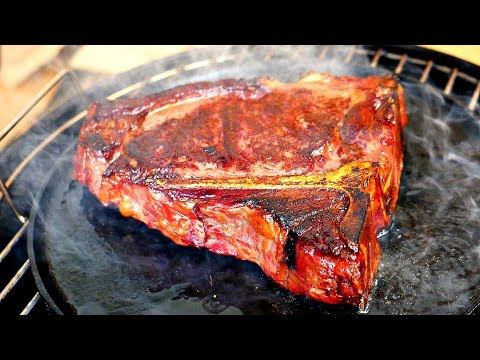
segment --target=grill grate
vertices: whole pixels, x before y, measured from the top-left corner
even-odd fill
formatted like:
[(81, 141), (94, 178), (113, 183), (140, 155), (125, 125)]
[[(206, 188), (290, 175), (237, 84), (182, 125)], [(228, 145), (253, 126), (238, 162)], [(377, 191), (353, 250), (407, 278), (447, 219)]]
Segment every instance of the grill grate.
[[(370, 62), (366, 65), (372, 67), (382, 66), (393, 73), (421, 84), (428, 84), (441, 90), (444, 94), (458, 105), (478, 115), (479, 113), (480, 79), (460, 70), (456, 67), (451, 68), (428, 59), (410, 56), (401, 49), (396, 51), (370, 47), (349, 46), (340, 48), (345, 54), (343, 61), (347, 64), (354, 62), (356, 57), (368, 57)], [(21, 214), (17, 209), (14, 198), (9, 194), (8, 189), (31, 161), (48, 145), (58, 136), (84, 118), (88, 112), (84, 110), (75, 115), (56, 129), (48, 136), (14, 169), (5, 182), (0, 179), (0, 206), (2, 201), (7, 203), (15, 218), (2, 218), (6, 214), (0, 214), (0, 220), (12, 222), (19, 222), (17, 231), (0, 251), (0, 266), (17, 247), (25, 247), (25, 236), (29, 223), (27, 214)], [(184, 72), (235, 60), (235, 55), (222, 55), (212, 59), (208, 59), (182, 64), (176, 64), (170, 69), (129, 85), (105, 98), (112, 100), (128, 95), (134, 94), (145, 86), (177, 75)], [(78, 95), (85, 99), (85, 95), (81, 89), (76, 73), (70, 69), (64, 69), (58, 73), (4, 129), (0, 131), (0, 142), (9, 134), (36, 105), (43, 98), (58, 84), (69, 79)], [(7, 312), (11, 309), (5, 309), (8, 297), (12, 295), (16, 287), (30, 272), (30, 263), (24, 250), (23, 257), (20, 261), (20, 266), (15, 270), (11, 279), (3, 279), (0, 271), (0, 312)], [(16, 303), (20, 302), (25, 305), (18, 314), (23, 315), (29, 314), (41, 304), (46, 307), (45, 303), (33, 284), (33, 279), (28, 279), (32, 283), (30, 293), (22, 295), (22, 299), (16, 299)], [(335, 54), (332, 46), (318, 46), (318, 59), (327, 60)], [(455, 84), (457, 79), (461, 79), (467, 84), (472, 85), (470, 90), (462, 89), (460, 93), (455, 91)], [(444, 84), (428, 80), (433, 77), (432, 70), (442, 73), (447, 80)], [(263, 57), (266, 62), (275, 55), (271, 48)], [(467, 98), (464, 94), (469, 94), (471, 90), (471, 96)]]

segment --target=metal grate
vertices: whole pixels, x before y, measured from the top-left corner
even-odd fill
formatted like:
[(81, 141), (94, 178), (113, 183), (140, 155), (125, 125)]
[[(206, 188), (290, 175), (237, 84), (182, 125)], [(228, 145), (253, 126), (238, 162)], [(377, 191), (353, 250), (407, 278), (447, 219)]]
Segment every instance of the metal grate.
[[(382, 66), (394, 73), (421, 84), (427, 84), (433, 69), (447, 75), (448, 80), (444, 85), (430, 84), (441, 90), (449, 98), (459, 105), (478, 115), (479, 113), (480, 80), (455, 68), (450, 68), (432, 61), (408, 56), (405, 52), (397, 53), (379, 48), (374, 49), (356, 46), (341, 48), (345, 55), (343, 61), (347, 64), (352, 63), (356, 56), (369, 57), (370, 61), (368, 65), (372, 67)], [(15, 248), (24, 245), (20, 240), (25, 236), (29, 223), (27, 214), (21, 214), (17, 209), (15, 201), (7, 190), (31, 161), (48, 145), (59, 135), (85, 117), (87, 113), (85, 109), (75, 115), (60, 126), (47, 137), (14, 169), (5, 182), (0, 179), (0, 200), (7, 203), (13, 214), (19, 224), (18, 229), (0, 252), (0, 265)], [(140, 90), (146, 85), (176, 76), (180, 73), (235, 60), (235, 55), (223, 55), (212, 59), (206, 59), (183, 64), (176, 64), (170, 69), (129, 85), (118, 91), (106, 97), (110, 101)], [(60, 82), (70, 79), (79, 96), (84, 96), (75, 73), (70, 69), (64, 69), (58, 73), (4, 129), (0, 131), (0, 142), (9, 134), (36, 105), (45, 96)], [(3, 303), (19, 283), (23, 277), (30, 273), (30, 263), (26, 255), (19, 268), (0, 290), (0, 311)], [(41, 300), (41, 295), (32, 288), (31, 293), (23, 299), (25, 305), (19, 315), (29, 314)], [(455, 93), (455, 84), (459, 78), (471, 85), (472, 94), (468, 99), (464, 93)], [(327, 60), (333, 56), (333, 46), (320, 46), (318, 58)], [(407, 74), (405, 70), (409, 65), (413, 65), (419, 71), (418, 76)], [(263, 58), (266, 62), (274, 55), (270, 49)], [(387, 61), (384, 65), (381, 60)]]

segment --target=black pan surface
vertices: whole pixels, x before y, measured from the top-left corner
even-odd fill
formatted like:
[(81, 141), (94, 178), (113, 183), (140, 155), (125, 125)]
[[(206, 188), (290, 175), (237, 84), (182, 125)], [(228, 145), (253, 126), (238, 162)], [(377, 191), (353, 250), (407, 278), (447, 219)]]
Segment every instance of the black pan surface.
[[(70, 142), (63, 141), (64, 153), (57, 157), (45, 183), (37, 194), (30, 218), (31, 223), (28, 234), (28, 252), (37, 285), (42, 295), (58, 313), (101, 314), (354, 314), (358, 311), (350, 306), (330, 306), (292, 295), (269, 280), (255, 264), (201, 250), (177, 246), (158, 231), (149, 229), (138, 221), (122, 217), (115, 208), (105, 208), (80, 184), (71, 180), (73, 155), (76, 147), (75, 138), (79, 130), (77, 125), (71, 129)], [(399, 201), (391, 228), (379, 237), (383, 252), (375, 287), (368, 309), (367, 314), (459, 314), (471, 312), (478, 302), (480, 278), (480, 208), (480, 122), (472, 114), (449, 101), (442, 93), (427, 85), (422, 85), (401, 77), (406, 93), (410, 122), (405, 131), (405, 156)], [(216, 62), (203, 50), (198, 52), (197, 66), (206, 58), (212, 64), (142, 87), (137, 96), (195, 81), (228, 78), (251, 78), (257, 76), (272, 76), (284, 81), (294, 81), (307, 71), (325, 71), (337, 74), (351, 74), (359, 76), (387, 71), (354, 63), (345, 66), (335, 61), (320, 61), (316, 50), (296, 48), (296, 51), (280, 51), (266, 60), (247, 50), (234, 53), (232, 61)], [(177, 57), (148, 66), (149, 72), (181, 63), (184, 59)], [(227, 49), (220, 56), (228, 56), (231, 50)]]

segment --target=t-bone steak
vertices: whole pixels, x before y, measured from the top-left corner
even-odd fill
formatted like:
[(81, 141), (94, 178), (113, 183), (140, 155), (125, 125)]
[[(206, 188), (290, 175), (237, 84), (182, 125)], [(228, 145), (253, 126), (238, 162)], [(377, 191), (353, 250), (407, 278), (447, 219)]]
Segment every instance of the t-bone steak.
[(407, 123), (403, 90), (395, 78), (388, 76), (355, 77), (310, 73), (295, 83), (285, 83), (269, 78), (250, 80), (226, 80), (188, 84), (139, 99), (125, 99), (92, 103), (81, 129), (75, 161), (74, 178), (88, 187), (104, 205), (115, 204), (124, 216), (135, 218), (160, 231), (179, 245), (204, 247), (216, 253), (256, 262), (270, 278), (292, 292), (331, 304), (344, 303), (365, 307), (382, 253), (375, 234), (388, 226), (397, 201), (402, 167), (402, 129)]

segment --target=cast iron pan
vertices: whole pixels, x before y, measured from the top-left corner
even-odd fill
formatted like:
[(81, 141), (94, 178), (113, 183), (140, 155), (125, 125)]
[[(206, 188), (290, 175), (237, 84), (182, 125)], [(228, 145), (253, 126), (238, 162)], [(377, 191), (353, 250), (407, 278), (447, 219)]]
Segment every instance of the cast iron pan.
[[(80, 184), (71, 179), (73, 158), (79, 127), (76, 123), (55, 147), (56, 159), (34, 201), (28, 234), (28, 252), (36, 282), (41, 294), (57, 313), (102, 314), (356, 314), (358, 310), (349, 306), (331, 306), (292, 295), (267, 278), (256, 264), (199, 250), (177, 246), (158, 231), (149, 229), (139, 221), (122, 217), (115, 208), (105, 208)], [(480, 267), (479, 222), (480, 156), (480, 120), (461, 107), (457, 106), (432, 86), (418, 84), (400, 76), (405, 89), (410, 122), (405, 131), (405, 156), (400, 195), (392, 226), (380, 237), (383, 253), (374, 291), (368, 307), (367, 314), (460, 314), (472, 312), (479, 301)], [(192, 53), (153, 63), (107, 82), (87, 93), (88, 99), (103, 98), (106, 91), (117, 90), (128, 84), (189, 62), (209, 60), (209, 64), (142, 87), (137, 96), (196, 81), (226, 78), (249, 78), (268, 75), (284, 81), (295, 81), (306, 71), (325, 71), (337, 74), (364, 75), (387, 72), (381, 68), (372, 69), (360, 61), (345, 66), (335, 62), (318, 60), (318, 49), (297, 47), (289, 51), (270, 49), (274, 54), (267, 59), (256, 49), (240, 47), (223, 49), (221, 54), (202, 49)], [(232, 61), (216, 62), (215, 56), (232, 57)]]

